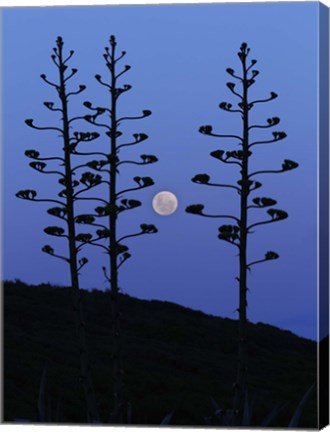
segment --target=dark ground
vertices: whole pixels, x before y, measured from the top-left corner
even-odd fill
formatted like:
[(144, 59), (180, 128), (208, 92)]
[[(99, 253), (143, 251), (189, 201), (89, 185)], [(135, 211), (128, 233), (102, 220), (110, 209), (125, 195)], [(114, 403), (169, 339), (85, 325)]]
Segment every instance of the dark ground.
[[(230, 408), (233, 393), (232, 386), (235, 379), (237, 351), (237, 321), (210, 316), (198, 311), (194, 311), (169, 302), (139, 300), (123, 294), (121, 298), (123, 314), (122, 324), (126, 391), (127, 398), (132, 404), (133, 424), (159, 424), (166, 414), (174, 410), (171, 425), (196, 425), (205, 426), (204, 417), (212, 414), (211, 395), (221, 408)], [(48, 365), (47, 392), (51, 397), (52, 410), (61, 400), (65, 423), (85, 423), (85, 412), (78, 381), (79, 369), (74, 339), (74, 326), (69, 289), (47, 285), (30, 286), (17, 281), (3, 283), (4, 385), (4, 421), (11, 422), (17, 419), (27, 419), (37, 422), (37, 406), (40, 381), (46, 360)], [(317, 346), (315, 342), (298, 337), (290, 332), (259, 323), (249, 325), (250, 396), (255, 399), (253, 422), (257, 425), (277, 403), (288, 402), (286, 407), (272, 426), (287, 427), (291, 416), (305, 392), (316, 380)], [(108, 292), (95, 291), (91, 292), (83, 291), (89, 345), (96, 391), (104, 423), (109, 416), (111, 408), (111, 377), (110, 300)], [(305, 406), (300, 425), (304, 428), (316, 428), (316, 390)]]

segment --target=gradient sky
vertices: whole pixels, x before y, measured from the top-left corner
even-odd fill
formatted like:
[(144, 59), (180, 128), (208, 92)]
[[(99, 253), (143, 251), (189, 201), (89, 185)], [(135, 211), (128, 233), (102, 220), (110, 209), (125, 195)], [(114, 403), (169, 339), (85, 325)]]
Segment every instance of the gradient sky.
[[(30, 168), (23, 151), (33, 148), (48, 156), (60, 147), (55, 133), (34, 131), (24, 124), (25, 118), (34, 118), (38, 124), (57, 124), (58, 118), (43, 107), (43, 101), (56, 100), (56, 95), (40, 78), (41, 72), (55, 78), (56, 70), (50, 58), (57, 35), (63, 36), (66, 50), (76, 50), (69, 66), (80, 69), (71, 85), (86, 84), (88, 89), (71, 104), (71, 115), (83, 115), (87, 113), (81, 102), (89, 100), (98, 105), (107, 105), (107, 94), (94, 78), (96, 73), (107, 74), (102, 55), (111, 33), (117, 36), (118, 48), (127, 52), (124, 63), (133, 66), (121, 82), (132, 84), (133, 89), (120, 99), (120, 115), (136, 115), (149, 108), (154, 114), (144, 120), (128, 124), (122, 129), (127, 139), (135, 132), (146, 132), (151, 139), (125, 152), (129, 159), (149, 152), (160, 158), (157, 164), (140, 167), (129, 166), (121, 171), (120, 180), (123, 187), (134, 184), (130, 181), (135, 175), (152, 176), (156, 185), (128, 196), (143, 201), (143, 206), (119, 217), (119, 229), (122, 234), (138, 231), (140, 223), (153, 223), (159, 228), (159, 234), (132, 239), (129, 243), (133, 257), (120, 270), (120, 285), (124, 293), (140, 298), (167, 300), (212, 314), (235, 319), (238, 297), (236, 249), (217, 238), (218, 227), (226, 222), (186, 214), (184, 208), (191, 203), (203, 203), (208, 213), (238, 214), (238, 195), (233, 191), (193, 184), (190, 180), (196, 173), (209, 173), (216, 182), (236, 182), (239, 171), (208, 156), (213, 149), (236, 149), (237, 142), (202, 136), (197, 132), (201, 125), (212, 124), (217, 132), (238, 133), (241, 127), (238, 116), (218, 110), (220, 101), (236, 102), (224, 83), (231, 80), (225, 70), (229, 66), (238, 70), (239, 62), (236, 54), (242, 41), (248, 42), (260, 73), (251, 92), (256, 98), (268, 96), (271, 90), (279, 93), (279, 99), (253, 109), (252, 119), (262, 125), (269, 116), (280, 116), (280, 129), (287, 133), (288, 139), (269, 146), (256, 146), (251, 167), (258, 169), (279, 169), (284, 159), (297, 160), (299, 169), (284, 174), (259, 176), (264, 186), (253, 195), (271, 197), (279, 201), (276, 207), (289, 212), (289, 218), (281, 222), (259, 227), (250, 239), (249, 255), (250, 261), (262, 258), (267, 250), (274, 250), (280, 254), (280, 260), (253, 267), (248, 279), (249, 295), (248, 317), (253, 322), (265, 322), (312, 339), (317, 337), (317, 74), (318, 70), (317, 43), (319, 3), (202, 4), (189, 5), (8, 8), (3, 11), (3, 277), (35, 284), (46, 282), (69, 285), (69, 270), (66, 264), (41, 252), (42, 245), (51, 244), (58, 250), (65, 250), (64, 241), (43, 234), (43, 227), (59, 222), (46, 213), (47, 205), (19, 200), (14, 195), (20, 189), (37, 189), (40, 196), (54, 197), (57, 190), (55, 178), (37, 173)], [(107, 261), (97, 248), (85, 248), (91, 264), (81, 273), (82, 288), (107, 289), (101, 268)], [(177, 195), (180, 204), (176, 213), (167, 217), (158, 216), (151, 208), (152, 197), (161, 190), (169, 190)], [(264, 210), (257, 210), (250, 216), (253, 221), (268, 219)], [(105, 148), (105, 139), (94, 145)]]

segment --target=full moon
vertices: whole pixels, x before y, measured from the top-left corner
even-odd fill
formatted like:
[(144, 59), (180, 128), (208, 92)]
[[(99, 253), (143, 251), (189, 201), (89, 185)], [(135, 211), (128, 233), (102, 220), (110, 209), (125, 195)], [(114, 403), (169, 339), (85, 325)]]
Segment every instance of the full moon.
[(177, 197), (172, 193), (167, 191), (163, 191), (158, 193), (154, 196), (152, 203), (153, 209), (160, 215), (164, 216), (169, 215), (175, 212), (177, 208), (178, 204), (178, 202)]

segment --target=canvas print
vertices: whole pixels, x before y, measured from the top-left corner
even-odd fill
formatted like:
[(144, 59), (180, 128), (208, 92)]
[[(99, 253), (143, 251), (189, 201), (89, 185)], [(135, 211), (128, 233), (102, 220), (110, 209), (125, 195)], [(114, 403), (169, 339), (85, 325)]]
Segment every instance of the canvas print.
[(9, 423), (184, 426), (222, 428), (320, 428), (328, 424), (329, 409), (328, 340), (329, 141), (328, 120), (328, 9), (319, 2), (283, 2), (279, 3), (236, 3), (2, 8), (3, 44), (2, 58), (3, 72), (3, 283), (2, 300), (3, 339), (2, 421)]

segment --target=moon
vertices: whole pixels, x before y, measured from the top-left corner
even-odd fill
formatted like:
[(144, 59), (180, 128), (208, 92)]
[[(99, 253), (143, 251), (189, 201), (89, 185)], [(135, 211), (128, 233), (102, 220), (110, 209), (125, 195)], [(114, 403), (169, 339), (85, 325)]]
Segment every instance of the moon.
[(153, 208), (158, 215), (166, 216), (171, 214), (175, 212), (177, 208), (178, 204), (178, 201), (176, 196), (172, 193), (168, 191), (164, 191), (157, 193), (154, 197), (152, 203)]

